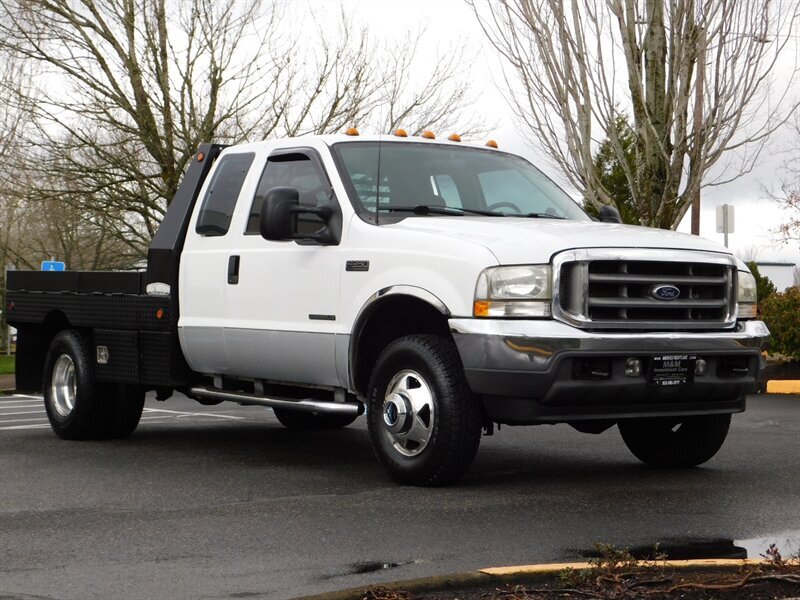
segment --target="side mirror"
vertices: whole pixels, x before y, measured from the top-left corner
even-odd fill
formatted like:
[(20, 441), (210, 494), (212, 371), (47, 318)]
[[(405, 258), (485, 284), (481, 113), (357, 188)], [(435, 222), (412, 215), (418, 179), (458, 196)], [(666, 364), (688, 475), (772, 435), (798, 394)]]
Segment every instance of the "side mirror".
[(260, 218), (260, 233), (266, 240), (284, 240), (291, 239), (297, 230), (297, 209), (299, 205), (299, 194), (296, 189), (287, 187), (276, 187), (268, 190), (263, 203)]
[[(323, 245), (338, 245), (341, 239), (342, 225), (341, 214), (335, 201), (321, 206), (299, 205), (299, 194), (296, 189), (287, 187), (276, 187), (270, 189), (266, 194), (262, 207), (259, 225), (261, 234), (265, 239), (278, 241), (287, 240), (305, 241)], [(313, 233), (300, 233), (298, 226), (298, 218), (299, 214), (310, 214), (315, 215), (323, 221), (324, 225), (320, 230)]]
[(602, 205), (599, 210), (599, 219), (601, 222), (614, 223), (622, 223), (621, 219), (620, 214), (616, 208), (612, 206), (608, 205)]

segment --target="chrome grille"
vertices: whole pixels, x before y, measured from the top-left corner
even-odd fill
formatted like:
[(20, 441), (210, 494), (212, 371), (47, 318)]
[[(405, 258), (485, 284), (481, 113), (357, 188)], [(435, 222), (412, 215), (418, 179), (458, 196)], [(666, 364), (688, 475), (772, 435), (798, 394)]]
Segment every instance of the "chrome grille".
[[(558, 256), (554, 264), (557, 280), (555, 288), (554, 311), (556, 317), (580, 327), (598, 329), (639, 329), (643, 330), (718, 329), (734, 325), (736, 265), (732, 257), (710, 253), (670, 250), (621, 250), (601, 249), (568, 252)], [(657, 292), (665, 286), (672, 295), (678, 295), (673, 299), (659, 298)]]

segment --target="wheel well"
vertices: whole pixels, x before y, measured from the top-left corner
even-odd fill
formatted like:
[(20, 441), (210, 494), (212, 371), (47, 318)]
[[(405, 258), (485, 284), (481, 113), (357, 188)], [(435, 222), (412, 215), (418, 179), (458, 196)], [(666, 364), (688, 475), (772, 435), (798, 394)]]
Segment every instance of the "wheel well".
[(368, 314), (363, 317), (354, 334), (354, 343), (351, 354), (351, 364), (354, 370), (353, 379), (357, 393), (365, 395), (374, 364), (382, 350), (392, 341), (406, 335), (425, 333), (451, 338), (446, 315), (425, 301), (411, 296), (398, 295), (387, 297), (378, 301)]
[(21, 391), (40, 391), (42, 382), (43, 370), (46, 354), (52, 340), (60, 331), (70, 328), (70, 322), (62, 312), (53, 310), (49, 313), (41, 324), (28, 324), (20, 325), (19, 330), (15, 372), (16, 382), (16, 388)]

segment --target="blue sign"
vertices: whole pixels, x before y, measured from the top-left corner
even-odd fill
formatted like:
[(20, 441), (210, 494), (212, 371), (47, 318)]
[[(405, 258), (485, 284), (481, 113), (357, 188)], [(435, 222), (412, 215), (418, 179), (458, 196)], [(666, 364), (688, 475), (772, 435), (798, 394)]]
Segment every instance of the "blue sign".
[(60, 261), (42, 261), (41, 266), (41, 271), (65, 271), (65, 263)]

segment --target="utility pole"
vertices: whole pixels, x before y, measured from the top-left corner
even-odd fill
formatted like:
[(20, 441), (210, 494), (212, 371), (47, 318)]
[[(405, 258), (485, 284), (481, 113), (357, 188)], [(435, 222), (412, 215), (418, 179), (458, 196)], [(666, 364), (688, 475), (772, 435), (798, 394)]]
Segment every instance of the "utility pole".
[[(702, 22), (702, 0), (698, 0), (696, 15), (696, 21), (698, 29), (698, 55), (696, 67), (696, 89), (694, 113), (694, 123), (695, 133), (694, 137), (695, 151), (695, 160), (699, 162), (703, 160), (701, 149), (702, 145), (702, 132), (705, 68), (706, 42), (706, 32)], [(693, 197), (691, 207), (691, 233), (699, 236), (700, 228), (700, 181), (698, 181)], [(696, 168), (702, 173), (702, 167), (699, 163)]]

